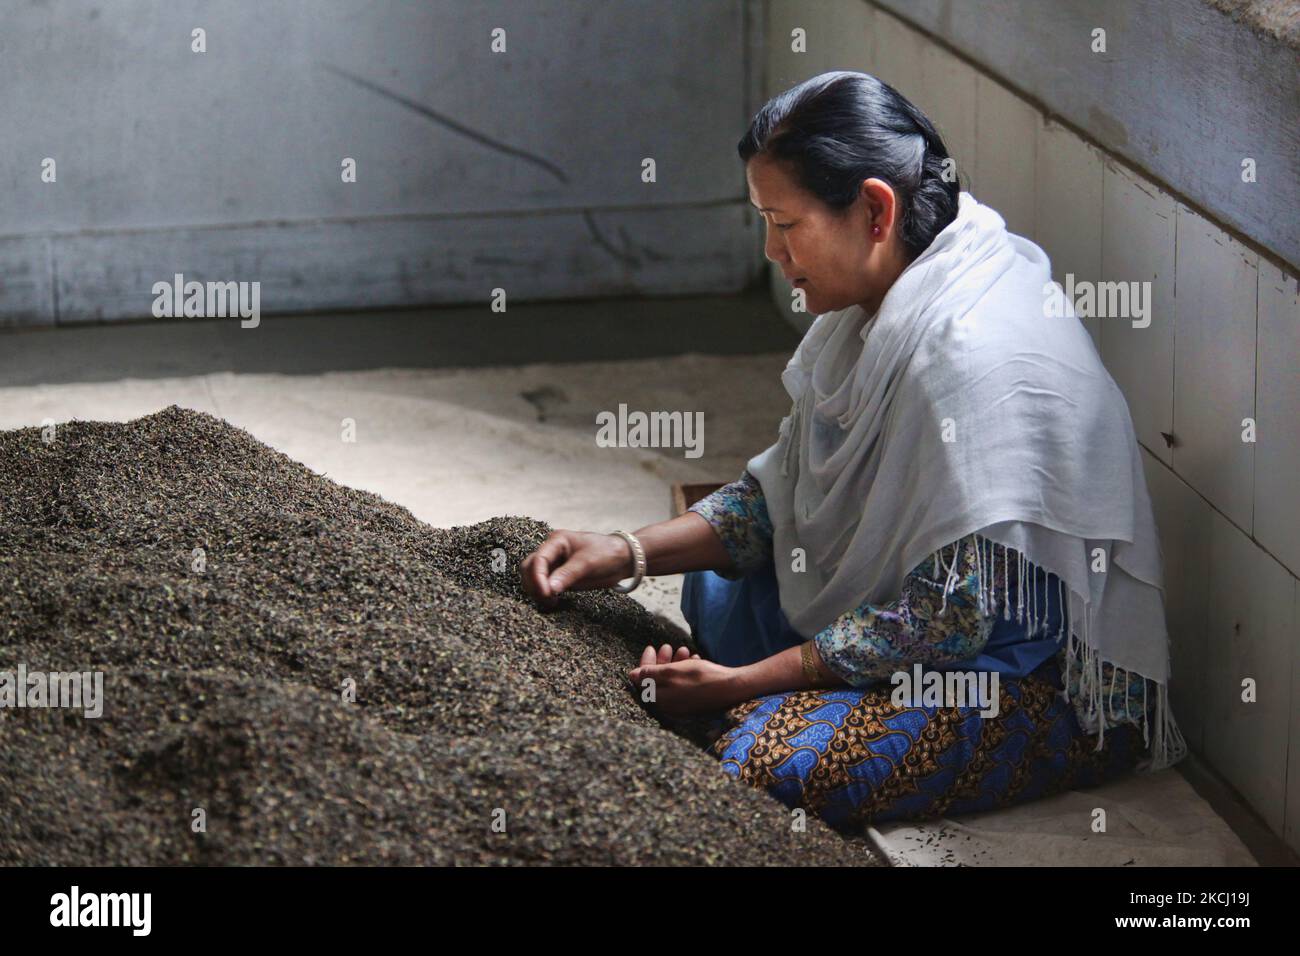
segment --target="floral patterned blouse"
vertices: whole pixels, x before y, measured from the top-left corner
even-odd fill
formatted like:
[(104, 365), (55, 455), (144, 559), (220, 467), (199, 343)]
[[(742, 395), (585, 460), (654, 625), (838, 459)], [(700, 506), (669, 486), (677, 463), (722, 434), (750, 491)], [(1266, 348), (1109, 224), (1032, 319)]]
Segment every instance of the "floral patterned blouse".
[[(927, 559), (906, 575), (898, 600), (879, 604), (866, 603), (847, 611), (812, 638), (826, 666), (850, 686), (864, 686), (889, 679), (892, 674), (918, 663), (933, 669), (948, 669), (974, 659), (983, 651), (998, 616), (1005, 615), (1008, 593), (1014, 605), (1018, 578), (1017, 551), (1008, 548), (1003, 560), (989, 560), (987, 543), (981, 556), (976, 537), (972, 534), (939, 550), (938, 560)], [(689, 506), (711, 524), (733, 561), (734, 568), (714, 571), (726, 579), (737, 580), (773, 560), (772, 527), (763, 493), (757, 479), (746, 469), (740, 478)], [(1118, 677), (1109, 663), (1102, 663), (1102, 686), (1108, 688), (1107, 726), (1123, 721), (1140, 725), (1144, 707), (1155, 708), (1157, 686), (1137, 676)], [(1078, 690), (1082, 664), (1077, 640), (1069, 672), (1068, 691), (1082, 728), (1095, 734), (1099, 721)], [(1066, 642), (1056, 638), (1060, 645), (1056, 655), (1061, 674), (1066, 674)], [(943, 595), (955, 555), (957, 584)], [(1025, 640), (1041, 639), (1030, 636), (1027, 622), (1021, 624)], [(1016, 607), (1009, 608), (1012, 622), (1017, 620)], [(981, 580), (981, 573), (992, 577), (991, 582)]]

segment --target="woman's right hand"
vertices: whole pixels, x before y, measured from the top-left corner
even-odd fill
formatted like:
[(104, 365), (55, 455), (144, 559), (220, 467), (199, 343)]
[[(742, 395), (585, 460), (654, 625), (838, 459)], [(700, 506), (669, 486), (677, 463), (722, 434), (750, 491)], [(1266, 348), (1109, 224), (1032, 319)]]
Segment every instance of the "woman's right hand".
[(634, 574), (634, 562), (628, 543), (619, 535), (563, 530), (556, 530), (549, 535), (539, 548), (525, 558), (519, 565), (522, 584), (525, 590), (544, 607), (556, 607), (559, 594), (569, 590), (584, 590), (610, 587)]

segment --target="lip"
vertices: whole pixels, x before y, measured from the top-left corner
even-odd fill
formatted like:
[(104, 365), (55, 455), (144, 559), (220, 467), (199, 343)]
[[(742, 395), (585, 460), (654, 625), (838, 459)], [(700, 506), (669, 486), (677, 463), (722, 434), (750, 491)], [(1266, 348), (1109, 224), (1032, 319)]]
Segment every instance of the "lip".
[(806, 277), (801, 277), (797, 278), (786, 275), (785, 276), (786, 279), (793, 284), (797, 284), (800, 282), (807, 282)]

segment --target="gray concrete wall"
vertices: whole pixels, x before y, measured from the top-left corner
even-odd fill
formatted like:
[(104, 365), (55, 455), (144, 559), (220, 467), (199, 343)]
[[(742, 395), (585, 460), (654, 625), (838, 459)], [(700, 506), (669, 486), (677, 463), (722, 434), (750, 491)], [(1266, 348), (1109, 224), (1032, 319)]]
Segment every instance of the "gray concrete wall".
[[(0, 324), (43, 324), (150, 316), (152, 284), (182, 272), (188, 281), (261, 281), (262, 312), (483, 301), (499, 286), (515, 301), (626, 293), (669, 294), (736, 291), (759, 274), (761, 241), (734, 146), (757, 104), (760, 20), (754, 0), (670, 1), (642, 4), (573, 0), (329, 0), (38, 1), (5, 5), (0, 54), (8, 81), (0, 112)], [(357, 160), (357, 182), (342, 182), (343, 157)], [(56, 159), (57, 182), (41, 181), (44, 158)], [(491, 31), (506, 30), (506, 53), (493, 53)], [(206, 53), (191, 51), (194, 28), (206, 30)], [(657, 163), (657, 182), (641, 181), (646, 156)]]

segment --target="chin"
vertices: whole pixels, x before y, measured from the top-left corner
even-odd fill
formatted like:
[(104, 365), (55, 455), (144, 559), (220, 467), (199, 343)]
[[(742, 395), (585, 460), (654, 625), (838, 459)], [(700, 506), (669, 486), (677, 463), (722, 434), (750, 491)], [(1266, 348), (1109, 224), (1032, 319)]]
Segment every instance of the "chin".
[(838, 303), (833, 299), (828, 300), (818, 293), (810, 293), (805, 296), (805, 306), (808, 313), (815, 316), (827, 312), (840, 310), (852, 303)]

